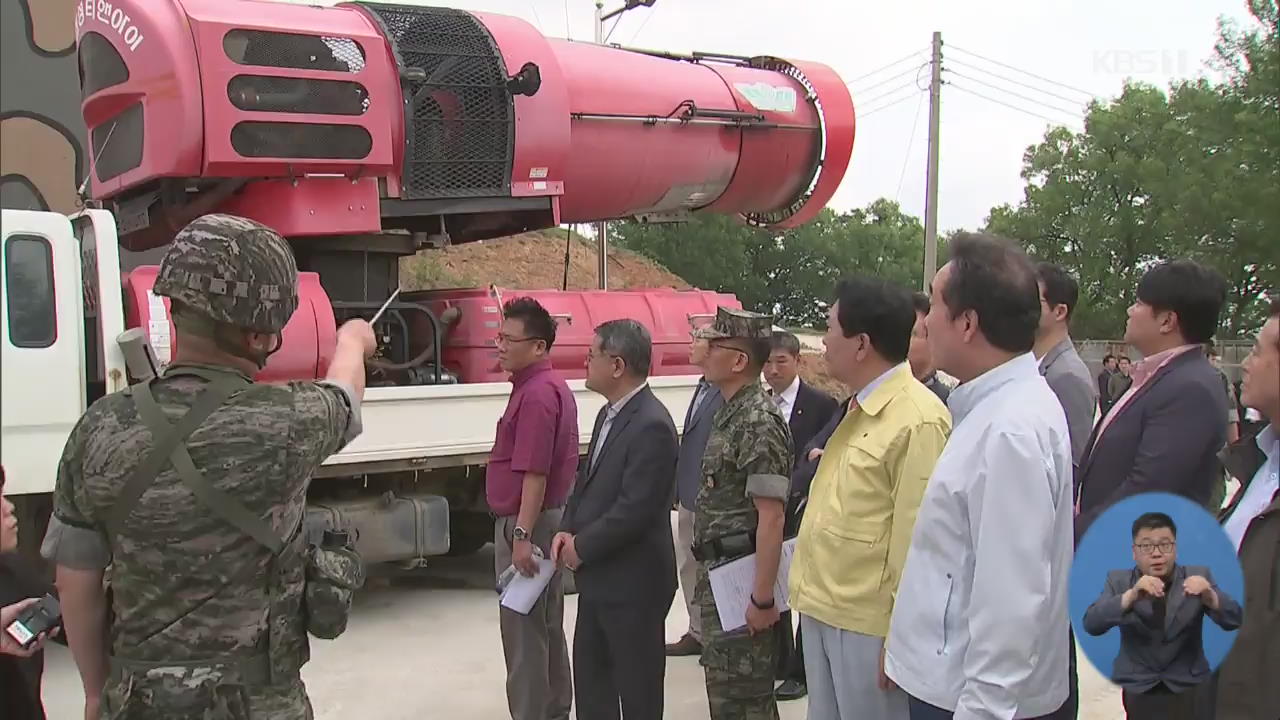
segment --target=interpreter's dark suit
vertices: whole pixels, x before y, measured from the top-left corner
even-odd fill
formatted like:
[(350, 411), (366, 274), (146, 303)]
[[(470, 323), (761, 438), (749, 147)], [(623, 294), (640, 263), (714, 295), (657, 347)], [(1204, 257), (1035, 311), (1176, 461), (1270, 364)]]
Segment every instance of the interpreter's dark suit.
[(646, 386), (624, 404), (614, 419), (594, 464), (589, 461), (595, 454), (608, 406), (598, 414), (586, 461), (582, 464), (561, 527), (576, 536), (575, 545), (581, 562), (576, 573), (579, 600), (573, 651), (573, 668), (578, 717), (605, 720), (659, 720), (663, 714), (663, 690), (665, 670), (664, 623), (677, 587), (670, 515), (678, 447), (675, 425), (665, 407)]
[(1156, 491), (1178, 494), (1204, 506), (1208, 504), (1215, 482), (1222, 483), (1221, 467), (1217, 456), (1226, 444), (1227, 401), (1218, 372), (1199, 351), (1192, 349), (1172, 359), (1146, 382), (1123, 407), (1112, 408), (1110, 425), (1098, 436), (1105, 418), (1096, 425), (1078, 469), (1080, 512), (1076, 519), (1077, 541), (1102, 512), (1122, 499), (1140, 493)]
[[(1208, 679), (1210, 670), (1203, 648), (1203, 619), (1207, 616), (1225, 630), (1235, 630), (1241, 625), (1242, 611), (1240, 604), (1214, 583), (1212, 574), (1208, 566), (1188, 566), (1176, 565), (1164, 598), (1158, 599), (1144, 594), (1126, 611), (1122, 609), (1122, 595), (1136, 584), (1143, 574), (1136, 568), (1109, 571), (1102, 595), (1086, 610), (1082, 625), (1087, 632), (1098, 637), (1115, 627), (1120, 627), (1120, 650), (1115, 661), (1111, 679), (1126, 690), (1143, 693), (1162, 683), (1175, 692), (1182, 692)], [(1205, 578), (1216, 591), (1219, 601), (1218, 610), (1209, 610), (1197, 596), (1187, 595), (1182, 588), (1186, 578), (1197, 575)]]

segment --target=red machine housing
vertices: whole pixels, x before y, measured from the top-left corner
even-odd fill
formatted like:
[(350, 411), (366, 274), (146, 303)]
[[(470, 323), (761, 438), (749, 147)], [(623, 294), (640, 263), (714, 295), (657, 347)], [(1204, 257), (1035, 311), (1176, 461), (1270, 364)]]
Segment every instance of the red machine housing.
[(701, 210), (736, 214), (764, 227), (791, 227), (810, 219), (832, 196), (847, 169), (854, 137), (854, 109), (845, 83), (826, 65), (769, 57), (677, 56), (545, 38), (531, 25), (514, 17), (441, 8), (353, 2), (331, 7), (234, 0), (85, 0), (77, 14), (84, 117), (90, 134), (92, 195), (121, 217), (122, 242), (132, 250), (161, 246), (186, 217), (218, 209), (253, 217), (297, 241), (307, 237), (370, 234), (393, 229), (447, 235), (456, 243), (566, 223)]
[[(689, 363), (690, 326), (709, 324), (719, 306), (742, 308), (735, 296), (708, 291), (679, 291), (668, 289), (633, 291), (534, 291), (492, 288), (425, 291), (403, 295), (407, 301), (424, 303), (438, 317), (451, 307), (461, 310), (460, 321), (448, 332), (442, 351), (442, 363), (463, 382), (506, 382), (510, 376), (498, 366), (495, 341), (502, 319), (502, 302), (513, 297), (527, 296), (538, 300), (557, 320), (556, 340), (549, 357), (554, 367), (567, 379), (585, 379), (585, 359), (594, 339), (594, 328), (604, 322), (617, 319), (634, 319), (650, 330), (652, 345), (650, 376), (701, 374), (701, 370)], [(430, 328), (423, 327), (413, 334), (418, 337), (430, 336)]]
[[(302, 272), (299, 277), (299, 307), (282, 331), (283, 343), (279, 351), (270, 356), (267, 364), (256, 376), (256, 380), (268, 382), (324, 377), (336, 348), (336, 325), (333, 310), (316, 273)], [(167, 298), (157, 296), (151, 292), (158, 274), (158, 266), (141, 266), (124, 274), (122, 279), (127, 327), (140, 327), (146, 330), (149, 342), (161, 363), (168, 364), (176, 348), (176, 342)]]

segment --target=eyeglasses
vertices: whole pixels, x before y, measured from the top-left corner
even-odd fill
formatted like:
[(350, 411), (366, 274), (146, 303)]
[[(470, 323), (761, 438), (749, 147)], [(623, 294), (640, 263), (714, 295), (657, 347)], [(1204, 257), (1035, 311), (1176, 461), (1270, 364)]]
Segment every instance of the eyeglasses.
[(543, 338), (533, 337), (518, 338), (500, 333), (495, 337), (496, 343), (501, 345), (527, 342), (539, 340)]
[(1148, 543), (1136, 544), (1133, 546), (1140, 554), (1147, 555), (1151, 555), (1157, 547), (1162, 554), (1167, 554), (1173, 551), (1177, 543), (1170, 541), (1158, 543)]
[(592, 349), (588, 349), (587, 356), (587, 361), (591, 362), (597, 359), (606, 357), (609, 358), (618, 358), (621, 356), (611, 353), (605, 352), (597, 353)]
[(728, 350), (747, 355), (747, 352), (739, 348), (714, 342), (709, 343), (709, 347), (714, 349), (715, 348)]

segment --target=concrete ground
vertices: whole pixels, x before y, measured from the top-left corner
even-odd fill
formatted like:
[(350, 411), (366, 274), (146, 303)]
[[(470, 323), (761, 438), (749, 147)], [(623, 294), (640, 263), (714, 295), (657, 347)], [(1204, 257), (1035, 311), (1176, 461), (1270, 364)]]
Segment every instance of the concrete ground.
[[(313, 658), (303, 672), (318, 720), (420, 720), (425, 717), (458, 720), (501, 720), (507, 716), (504, 689), (504, 668), (497, 626), (497, 603), (493, 589), (492, 546), (470, 557), (434, 559), (428, 568), (373, 582), (357, 597), (356, 608), (346, 633), (336, 641), (311, 640)], [(44, 697), (50, 720), (77, 720), (83, 716), (83, 696), (72, 658), (64, 646), (54, 644), (47, 651)], [(702, 672), (696, 657), (669, 658), (666, 679), (666, 716), (672, 720), (706, 719), (708, 715)], [(1124, 715), (1114, 688), (1081, 655), (1081, 720), (1121, 720)], [(679, 593), (667, 620), (668, 640), (677, 639), (687, 625), (687, 615)], [(806, 714), (805, 700), (780, 704), (781, 720), (801, 720)], [(576, 608), (576, 595), (566, 599), (566, 631), (571, 638)]]

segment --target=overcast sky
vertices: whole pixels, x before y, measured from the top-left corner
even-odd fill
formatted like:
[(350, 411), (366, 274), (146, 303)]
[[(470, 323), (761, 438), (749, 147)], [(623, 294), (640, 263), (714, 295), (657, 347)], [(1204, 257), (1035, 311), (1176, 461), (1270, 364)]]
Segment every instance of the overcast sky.
[[(941, 114), (939, 230), (981, 226), (992, 206), (1022, 198), (1021, 157), (1026, 148), (1040, 140), (1050, 122), (991, 101), (995, 99), (1079, 129), (1088, 99), (1080, 90), (1106, 98), (1117, 95), (1127, 77), (1165, 87), (1171, 79), (1211, 72), (1204, 65), (1212, 54), (1219, 16), (1250, 23), (1245, 0), (944, 0), (884, 2), (828, 0), (658, 0), (653, 8), (635, 8), (621, 18), (609, 42), (682, 52), (697, 50), (742, 55), (770, 54), (825, 63), (851, 83), (860, 116), (851, 166), (831, 205), (840, 211), (864, 205), (879, 197), (897, 198), (907, 212), (923, 217), (928, 119), (927, 93), (913, 90), (914, 73), (893, 77), (925, 62), (933, 30), (942, 32), (945, 78), (954, 84), (943, 88)], [(594, 0), (440, 0), (414, 3), (516, 15), (536, 25), (546, 35), (591, 40)], [(918, 50), (919, 56), (864, 79), (858, 78)], [(606, 0), (605, 11), (621, 5), (623, 0)], [(927, 87), (928, 71), (920, 71), (920, 86)], [(1062, 86), (1020, 73), (1030, 72)]]

